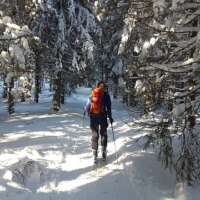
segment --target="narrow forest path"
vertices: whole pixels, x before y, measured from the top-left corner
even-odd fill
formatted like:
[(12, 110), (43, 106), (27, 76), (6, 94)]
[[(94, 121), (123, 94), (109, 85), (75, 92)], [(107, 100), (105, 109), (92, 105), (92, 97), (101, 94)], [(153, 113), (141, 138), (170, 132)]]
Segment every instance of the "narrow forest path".
[[(145, 134), (145, 130), (141, 127), (136, 127), (132, 130), (122, 121), (129, 121), (129, 116), (123, 105), (115, 101), (113, 105), (114, 131), (115, 129), (118, 160), (117, 164), (114, 145), (112, 139), (112, 135), (111, 128), (108, 128), (109, 141), (108, 148), (108, 162), (106, 166), (99, 166), (96, 171), (93, 168), (93, 160), (90, 145), (91, 136), (89, 126), (89, 119), (87, 118), (83, 121), (82, 112), (83, 105), (87, 98), (89, 89), (79, 89), (76, 94), (67, 99), (66, 104), (58, 114), (49, 112), (50, 102), (50, 95), (46, 93), (42, 96), (42, 99), (39, 105), (27, 103), (16, 105), (17, 114), (9, 118), (1, 118), (0, 127), (0, 200), (106, 200), (170, 200), (174, 199), (189, 200), (199, 200), (199, 193), (191, 199), (188, 194), (193, 191), (180, 190), (176, 188), (175, 179), (168, 172), (163, 170), (154, 153), (150, 151), (143, 151), (142, 144), (142, 140), (136, 144), (136, 140)], [(3, 116), (3, 109), (0, 114)]]

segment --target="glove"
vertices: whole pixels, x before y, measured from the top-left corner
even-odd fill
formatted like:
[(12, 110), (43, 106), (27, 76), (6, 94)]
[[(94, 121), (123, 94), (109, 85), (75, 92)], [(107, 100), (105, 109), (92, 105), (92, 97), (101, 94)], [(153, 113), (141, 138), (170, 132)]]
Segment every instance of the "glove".
[(114, 120), (113, 119), (112, 117), (109, 117), (110, 123), (112, 124)]

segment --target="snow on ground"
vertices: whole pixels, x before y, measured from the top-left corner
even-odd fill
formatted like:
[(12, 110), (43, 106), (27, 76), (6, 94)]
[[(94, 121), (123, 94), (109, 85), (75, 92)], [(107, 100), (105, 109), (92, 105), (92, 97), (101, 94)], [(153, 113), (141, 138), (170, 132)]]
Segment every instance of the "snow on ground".
[(51, 112), (51, 95), (46, 92), (42, 95), (40, 104), (26, 103), (18, 103), (16, 106), (16, 114), (10, 117), (6, 113), (4, 104), (0, 102), (0, 200), (67, 200), (103, 200), (176, 200), (198, 200), (200, 194), (199, 187), (193, 188), (188, 188), (182, 184), (176, 184), (174, 176), (167, 171), (163, 170), (154, 153), (150, 150), (144, 151), (142, 147), (142, 140), (136, 141), (144, 136), (148, 130), (138, 126), (131, 129), (123, 122), (129, 120), (130, 116), (123, 105), (115, 101), (113, 105), (114, 128), (116, 139), (117, 154), (116, 155), (112, 135), (111, 128), (108, 128), (109, 141), (108, 148), (108, 162), (106, 166), (100, 164), (97, 169), (93, 169), (93, 160), (90, 145), (91, 135), (89, 127), (89, 118), (83, 119), (83, 106), (87, 99), (91, 89), (80, 88), (72, 97), (68, 98), (66, 103), (58, 114)]

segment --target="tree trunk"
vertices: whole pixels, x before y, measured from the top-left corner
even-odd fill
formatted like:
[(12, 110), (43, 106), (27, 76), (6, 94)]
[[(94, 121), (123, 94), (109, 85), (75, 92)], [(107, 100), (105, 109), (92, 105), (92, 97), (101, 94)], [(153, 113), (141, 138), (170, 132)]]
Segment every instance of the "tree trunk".
[(40, 76), (41, 70), (39, 66), (37, 64), (35, 71), (35, 91), (34, 102), (37, 103), (39, 102), (40, 86)]
[(63, 78), (62, 77), (61, 84), (61, 104), (65, 104), (65, 86)]
[(6, 77), (5, 75), (3, 78), (3, 91), (2, 98), (7, 98), (8, 86), (7, 88)]
[(135, 106), (136, 105), (135, 98), (133, 91), (130, 90), (128, 94), (128, 100), (127, 105), (130, 106)]
[(119, 80), (118, 75), (114, 75), (113, 78), (113, 98), (116, 99), (117, 99), (118, 95), (118, 86)]
[(12, 78), (10, 83), (9, 84), (7, 96), (8, 96), (8, 112), (9, 114), (13, 114), (15, 112), (14, 105), (14, 97), (12, 93), (12, 89), (14, 86), (14, 79)]
[(60, 110), (61, 96), (61, 72), (58, 72), (58, 73), (55, 80), (54, 81), (54, 90), (55, 92), (53, 98), (53, 110), (56, 112)]

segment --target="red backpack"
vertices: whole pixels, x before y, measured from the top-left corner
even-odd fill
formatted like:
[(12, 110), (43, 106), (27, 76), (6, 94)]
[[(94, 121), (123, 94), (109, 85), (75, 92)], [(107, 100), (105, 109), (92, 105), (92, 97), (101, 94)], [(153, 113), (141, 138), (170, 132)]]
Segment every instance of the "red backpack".
[(103, 112), (103, 93), (104, 93), (102, 89), (100, 88), (96, 88), (92, 91), (91, 100), (90, 113), (95, 114), (99, 114)]

